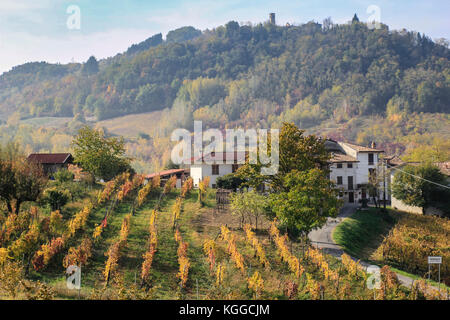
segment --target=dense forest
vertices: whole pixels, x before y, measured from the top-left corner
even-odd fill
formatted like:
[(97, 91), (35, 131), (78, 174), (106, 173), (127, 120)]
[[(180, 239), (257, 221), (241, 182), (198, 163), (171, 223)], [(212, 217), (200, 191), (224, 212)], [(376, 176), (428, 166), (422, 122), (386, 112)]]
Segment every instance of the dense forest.
[[(93, 56), (84, 64), (55, 65), (42, 62), (18, 66), (0, 76), (0, 124), (16, 125), (29, 118), (44, 117), (64, 117), (73, 118), (69, 125), (91, 119), (98, 121), (131, 114), (145, 113), (163, 110), (160, 126), (165, 134), (176, 126), (191, 128), (193, 118), (203, 120), (205, 127), (266, 126), (278, 126), (284, 121), (293, 122), (302, 128), (321, 133), (326, 132), (331, 137), (365, 143), (374, 136), (392, 152), (402, 153), (411, 141), (400, 140), (405, 136), (414, 135), (418, 144), (444, 137), (436, 131), (448, 127), (450, 104), (450, 51), (445, 43), (436, 43), (426, 36), (416, 32), (389, 30), (388, 26), (382, 24), (380, 29), (373, 29), (356, 19), (349, 23), (338, 25), (327, 19), (321, 24), (314, 22), (298, 25), (277, 26), (269, 23), (253, 25), (241, 25), (233, 21), (212, 30), (199, 31), (192, 27), (185, 27), (169, 32), (165, 40), (157, 34), (114, 57), (98, 61)], [(19, 129), (3, 129), (3, 135), (15, 138)], [(422, 140), (416, 135), (429, 135)], [(323, 130), (332, 126), (334, 130)]]

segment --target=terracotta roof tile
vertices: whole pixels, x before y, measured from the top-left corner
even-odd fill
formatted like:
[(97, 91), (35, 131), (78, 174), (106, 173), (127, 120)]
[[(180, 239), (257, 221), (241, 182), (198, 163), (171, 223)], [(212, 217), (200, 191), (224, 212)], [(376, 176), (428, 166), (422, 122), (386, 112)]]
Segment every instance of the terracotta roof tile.
[(159, 175), (160, 176), (172, 175), (182, 173), (188, 174), (189, 172), (189, 170), (187, 169), (169, 169), (171, 170), (166, 170), (159, 172), (150, 174), (145, 177), (148, 179), (150, 179), (154, 177)]
[(359, 162), (357, 159), (349, 155), (337, 153), (333, 153), (332, 156), (332, 158), (330, 160), (331, 163), (346, 162)]
[(384, 152), (383, 150), (379, 149), (371, 148), (357, 145), (345, 142), (341, 142), (344, 144), (345, 144), (351, 148), (359, 152)]
[(202, 160), (202, 162), (212, 162), (216, 161), (225, 163), (228, 157), (235, 161), (241, 162), (245, 162), (247, 152), (242, 152), (237, 151), (233, 152), (218, 152), (214, 154), (210, 153), (202, 156), (203, 157), (193, 157), (190, 159), (191, 163), (195, 163), (197, 161)]

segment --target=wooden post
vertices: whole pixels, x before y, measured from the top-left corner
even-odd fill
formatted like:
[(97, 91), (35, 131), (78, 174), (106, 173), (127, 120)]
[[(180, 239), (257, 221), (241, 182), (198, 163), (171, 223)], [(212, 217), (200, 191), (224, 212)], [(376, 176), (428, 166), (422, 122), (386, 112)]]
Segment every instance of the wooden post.
[(198, 282), (198, 278), (196, 278), (196, 288), (197, 296), (197, 300), (199, 300), (199, 291)]

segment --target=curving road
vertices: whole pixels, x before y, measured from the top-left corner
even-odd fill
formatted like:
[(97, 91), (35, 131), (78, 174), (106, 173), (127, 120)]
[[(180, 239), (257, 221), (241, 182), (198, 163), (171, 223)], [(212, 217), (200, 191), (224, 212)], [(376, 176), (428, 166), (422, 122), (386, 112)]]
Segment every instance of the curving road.
[(346, 204), (340, 211), (339, 215), (335, 218), (328, 218), (327, 222), (322, 228), (313, 231), (309, 233), (309, 238), (313, 245), (319, 248), (323, 249), (323, 251), (334, 256), (339, 257), (343, 254), (342, 248), (333, 241), (332, 234), (336, 226), (342, 222), (346, 218), (353, 214), (357, 209), (359, 205), (352, 205)]
[[(341, 210), (339, 214), (336, 218), (328, 218), (327, 222), (322, 228), (313, 231), (309, 233), (309, 238), (313, 245), (323, 250), (323, 252), (334, 256), (340, 259), (342, 254), (344, 253), (343, 249), (339, 245), (334, 242), (332, 235), (335, 228), (346, 218), (352, 215), (358, 209), (358, 205), (354, 205), (346, 204)], [(396, 273), (399, 280), (404, 286), (411, 287), (414, 281), (412, 278)], [(359, 261), (360, 265), (367, 269), (371, 264), (363, 261)], [(438, 290), (438, 287), (432, 286), (436, 290)], [(353, 260), (357, 261), (358, 259), (352, 257)]]

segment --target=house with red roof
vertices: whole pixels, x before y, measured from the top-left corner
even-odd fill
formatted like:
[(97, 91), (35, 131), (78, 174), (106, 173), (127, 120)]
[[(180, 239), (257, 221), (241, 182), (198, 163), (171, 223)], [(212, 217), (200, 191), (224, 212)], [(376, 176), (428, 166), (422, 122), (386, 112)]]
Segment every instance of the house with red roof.
[(35, 163), (42, 165), (44, 171), (46, 175), (51, 175), (61, 169), (65, 168), (67, 169), (69, 165), (73, 163), (73, 156), (69, 153), (33, 153), (28, 156), (27, 161)]

